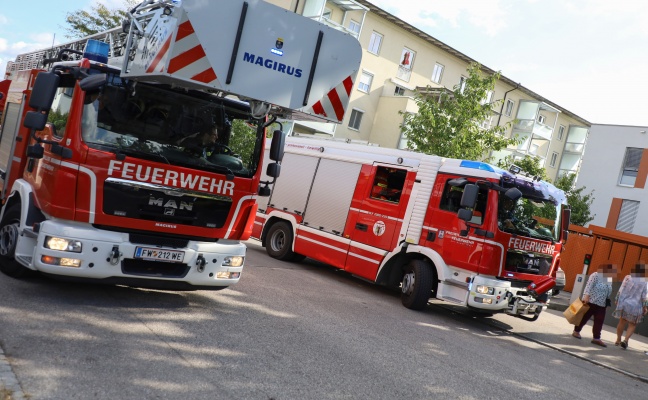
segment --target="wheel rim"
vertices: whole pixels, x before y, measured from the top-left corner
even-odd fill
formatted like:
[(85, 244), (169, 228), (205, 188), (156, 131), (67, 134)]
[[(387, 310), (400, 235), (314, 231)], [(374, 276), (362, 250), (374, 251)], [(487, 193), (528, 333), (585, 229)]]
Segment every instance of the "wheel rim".
[(414, 289), (415, 279), (415, 275), (413, 271), (407, 273), (403, 276), (402, 285), (402, 293), (407, 294), (412, 294), (412, 293)]
[(285, 233), (281, 231), (278, 231), (273, 234), (271, 240), (271, 244), (270, 242), (272, 249), (276, 252), (280, 251), (284, 248), (286, 241), (286, 237)]
[(0, 255), (7, 257), (10, 257), (14, 255), (18, 236), (18, 229), (16, 224), (11, 224), (3, 227), (0, 231)]

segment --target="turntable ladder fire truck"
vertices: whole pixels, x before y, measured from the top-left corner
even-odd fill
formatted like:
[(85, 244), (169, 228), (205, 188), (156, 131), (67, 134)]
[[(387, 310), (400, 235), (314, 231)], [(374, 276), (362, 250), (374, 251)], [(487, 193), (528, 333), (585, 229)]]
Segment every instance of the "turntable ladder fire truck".
[[(375, 283), (400, 289), (403, 305), (414, 310), (424, 308), (431, 297), (486, 313), (503, 312), (535, 321), (546, 306), (547, 292), (555, 285), (554, 272), (558, 269), (561, 250), (566, 238), (570, 212), (567, 206), (564, 193), (550, 184), (480, 162), (452, 159), (406, 151), (311, 138), (288, 137), (280, 176), (275, 182), (271, 196), (260, 203), (252, 236), (261, 240), (270, 256), (287, 261), (310, 257)], [(546, 212), (544, 220), (533, 216), (541, 208)]]
[(361, 46), (352, 36), (259, 0), (167, 1), (149, 0), (134, 7), (123, 27), (63, 46), (55, 54), (43, 51), (42, 68), (13, 72), (0, 137), (0, 185), (2, 204), (0, 219), (0, 269), (10, 276), (21, 277), (36, 271), (63, 279), (178, 290), (222, 289), (239, 281), (247, 248), (242, 242), (250, 236), (257, 208), (257, 197), (269, 195), (269, 182), (261, 182), (263, 164), (271, 180), (279, 176), (284, 137), (280, 129), (273, 132), (271, 158), (263, 163), (266, 129), (278, 118), (341, 122), (360, 63)]

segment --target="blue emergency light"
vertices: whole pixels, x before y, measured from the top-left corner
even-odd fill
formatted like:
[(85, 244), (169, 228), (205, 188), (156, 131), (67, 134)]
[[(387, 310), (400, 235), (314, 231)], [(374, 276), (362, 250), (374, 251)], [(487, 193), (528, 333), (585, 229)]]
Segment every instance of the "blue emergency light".
[(489, 164), (481, 162), (475, 161), (464, 160), (460, 162), (460, 167), (470, 168), (475, 169), (492, 172), (495, 172), (495, 169)]
[(108, 63), (109, 45), (110, 44), (99, 41), (91, 39), (87, 41), (83, 57), (93, 61), (104, 63)]

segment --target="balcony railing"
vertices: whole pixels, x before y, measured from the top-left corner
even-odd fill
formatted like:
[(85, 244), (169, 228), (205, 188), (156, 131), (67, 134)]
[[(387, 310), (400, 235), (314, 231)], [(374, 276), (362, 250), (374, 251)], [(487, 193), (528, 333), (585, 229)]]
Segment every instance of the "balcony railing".
[(553, 128), (549, 126), (539, 123), (535, 120), (531, 119), (523, 119), (517, 121), (514, 125), (515, 130), (529, 133), (533, 133), (534, 137), (539, 137), (550, 141), (553, 133)]
[(328, 18), (321, 16), (317, 17), (310, 17), (313, 19), (324, 24), (337, 30), (339, 30), (349, 34), (355, 37), (356, 38), (358, 38), (358, 32), (353, 31), (347, 28), (340, 24), (333, 21)]

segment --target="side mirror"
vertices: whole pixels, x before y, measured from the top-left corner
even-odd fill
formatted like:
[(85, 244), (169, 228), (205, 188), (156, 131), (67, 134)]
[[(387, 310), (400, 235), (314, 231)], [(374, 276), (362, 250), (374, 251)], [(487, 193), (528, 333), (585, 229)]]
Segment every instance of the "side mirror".
[(277, 163), (269, 163), (267, 167), (266, 174), (270, 177), (275, 178), (279, 177), (281, 168), (281, 165)]
[(463, 207), (474, 208), (476, 203), (479, 191), (478, 185), (474, 184), (465, 184), (463, 192), (460, 202), (460, 206)]
[(79, 83), (80, 88), (85, 91), (92, 91), (97, 89), (106, 84), (107, 80), (107, 76), (104, 72), (103, 74), (94, 74), (82, 79)]
[(569, 233), (569, 231), (567, 230), (563, 230), (563, 238), (562, 236), (563, 243), (566, 243), (568, 239)]
[(473, 215), (473, 212), (470, 210), (463, 208), (461, 210), (460, 208), (457, 214), (459, 219), (464, 220), (462, 221), (468, 222), (472, 219)]
[(571, 210), (568, 208), (563, 208), (562, 213), (562, 229), (566, 231), (569, 229), (571, 214)]
[(506, 197), (514, 201), (517, 201), (521, 196), (522, 198), (522, 192), (518, 189), (514, 187), (513, 188), (509, 188), (504, 194)]
[(48, 112), (51, 107), (57, 90), (59, 85), (60, 79), (59, 75), (51, 72), (40, 72), (37, 76), (33, 87), (29, 102), (29, 106), (39, 111)]
[(44, 129), (47, 121), (48, 115), (47, 113), (34, 111), (28, 111), (25, 116), (23, 123), (23, 126), (29, 129), (32, 129), (36, 131), (40, 131)]
[(285, 141), (285, 134), (279, 130), (274, 130), (270, 150), (269, 157), (271, 160), (279, 162), (283, 160)]

